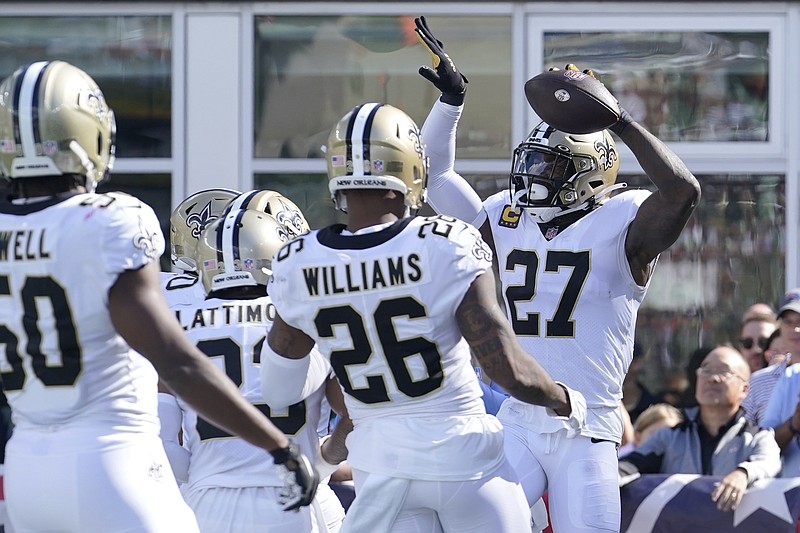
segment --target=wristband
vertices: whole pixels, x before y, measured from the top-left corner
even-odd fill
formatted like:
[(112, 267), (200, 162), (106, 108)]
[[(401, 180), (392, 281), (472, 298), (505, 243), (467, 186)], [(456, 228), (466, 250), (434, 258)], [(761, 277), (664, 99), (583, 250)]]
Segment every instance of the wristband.
[(272, 454), (273, 460), (276, 465), (280, 465), (284, 464), (293, 457), (293, 452), (291, 444), (284, 448), (279, 448), (272, 450), (268, 453)]
[(320, 439), (320, 444), (316, 451), (316, 455), (314, 465), (321, 478), (329, 478), (339, 467), (340, 463), (334, 464), (327, 461), (322, 454), (322, 446), (324, 442), (330, 438), (330, 435), (326, 435)]
[(608, 128), (618, 136), (621, 136), (623, 131), (627, 126), (633, 122), (633, 119), (630, 115), (625, 109), (620, 107), (620, 119), (614, 124)]

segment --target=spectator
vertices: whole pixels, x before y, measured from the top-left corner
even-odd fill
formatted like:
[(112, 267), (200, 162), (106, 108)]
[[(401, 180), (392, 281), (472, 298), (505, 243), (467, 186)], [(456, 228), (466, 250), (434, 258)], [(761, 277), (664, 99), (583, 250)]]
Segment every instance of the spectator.
[(620, 401), (620, 411), (623, 421), (623, 429), (621, 443), (620, 442), (621, 448), (627, 446), (633, 447), (635, 432), (630, 414), (626, 408), (623, 401)]
[(634, 443), (636, 447), (640, 446), (653, 434), (658, 430), (664, 427), (672, 428), (683, 420), (682, 412), (677, 408), (669, 404), (663, 403), (659, 403), (649, 406), (639, 417), (634, 425)]
[(740, 351), (749, 365), (752, 373), (767, 366), (767, 363), (763, 355), (769, 335), (776, 329), (774, 315), (757, 313), (750, 313), (741, 326), (738, 342)]
[(776, 312), (768, 303), (758, 302), (749, 306), (742, 315), (741, 322), (743, 324), (753, 317), (763, 317), (774, 322), (777, 318)]
[(768, 340), (767, 347), (764, 351), (764, 357), (768, 364), (768, 366), (774, 366), (783, 362), (786, 361), (789, 355), (785, 340), (781, 336), (781, 329), (779, 326), (770, 336)]
[(619, 456), (622, 457), (632, 452), (657, 430), (663, 427), (673, 427), (682, 421), (682, 412), (674, 406), (664, 403), (658, 403), (652, 405), (643, 411), (637, 419), (637, 423), (632, 425), (632, 437), (629, 443), (623, 443), (619, 450)]
[(763, 425), (764, 415), (775, 385), (790, 363), (791, 358), (786, 355), (786, 351), (780, 335), (781, 331), (780, 327), (769, 336), (764, 358), (769, 362), (769, 366), (753, 373), (750, 378), (749, 391), (742, 403), (742, 407), (748, 420), (757, 425)]
[(680, 369), (675, 369), (668, 374), (665, 380), (665, 384), (660, 394), (661, 398), (661, 402), (680, 408), (684, 407), (683, 401), (689, 386), (689, 381), (684, 370)]
[(632, 452), (657, 430), (666, 427), (673, 427), (683, 420), (683, 415), (681, 410), (674, 406), (666, 403), (658, 403), (652, 405), (643, 411), (637, 419), (636, 423), (632, 426), (633, 434), (631, 442), (619, 448), (619, 453), (620, 457)]
[(697, 391), (696, 395), (699, 406), (684, 410), (684, 421), (674, 427), (659, 430), (633, 452), (620, 459), (619, 468), (621, 486), (644, 473), (680, 473), (722, 476), (720, 483), (710, 496), (720, 510), (728, 511), (736, 508), (746, 490), (757, 480), (774, 477), (781, 469), (780, 452), (771, 430), (759, 428), (747, 421), (741, 408), (741, 403), (748, 391), (749, 366), (739, 352), (729, 346), (719, 346), (710, 351), (698, 369)]
[(776, 382), (763, 417), (763, 425), (774, 428), (776, 440), (781, 448), (783, 463), (782, 477), (793, 477), (800, 476), (800, 442), (797, 437), (800, 433), (800, 404), (797, 400), (800, 396), (800, 365), (796, 365), (800, 351), (800, 288), (787, 292), (778, 313), (778, 322), (784, 349), (788, 352), (786, 358), (791, 358), (786, 369)]

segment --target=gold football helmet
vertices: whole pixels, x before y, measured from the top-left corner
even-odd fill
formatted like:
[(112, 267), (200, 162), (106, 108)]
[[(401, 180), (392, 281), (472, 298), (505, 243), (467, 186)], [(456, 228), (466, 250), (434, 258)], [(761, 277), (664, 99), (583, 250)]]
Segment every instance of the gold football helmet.
[(193, 258), (197, 265), (206, 293), (226, 288), (261, 285), (266, 286), (271, 274), (272, 257), (289, 239), (284, 228), (271, 216), (259, 210), (229, 210), (224, 216), (210, 223), (203, 231), (197, 244)]
[(171, 261), (173, 265), (184, 271), (196, 271), (196, 265), (192, 257), (195, 246), (204, 227), (221, 216), (229, 202), (238, 196), (240, 192), (232, 189), (212, 188), (194, 193), (181, 202), (170, 215), (170, 233)]
[(286, 197), (277, 192), (269, 190), (252, 190), (241, 194), (231, 201), (226, 210), (251, 209), (264, 212), (273, 216), (286, 230), (289, 238), (293, 238), (310, 230), (309, 225), (299, 207)]
[(607, 130), (586, 134), (570, 134), (555, 129), (542, 121), (535, 127), (526, 140), (515, 149), (509, 183), (512, 207), (521, 207), (534, 216), (538, 223), (546, 223), (559, 216), (589, 208), (619, 186), (614, 187), (619, 169), (619, 158), (615, 143)]
[(346, 206), (338, 192), (350, 189), (386, 189), (398, 191), (405, 195), (405, 204), (411, 209), (418, 210), (426, 200), (426, 191), (428, 172), (428, 160), (424, 143), (416, 123), (404, 112), (388, 104), (367, 103), (356, 107), (339, 120), (330, 133), (326, 148), (326, 156), (330, 192), (337, 208), (346, 211)]
[(114, 114), (94, 80), (82, 70), (64, 61), (41, 61), (26, 65), (18, 69), (0, 84), (0, 168), (5, 177), (16, 179), (73, 174), (85, 177), (85, 187), (92, 192), (97, 184), (105, 178), (114, 161), (116, 127)]

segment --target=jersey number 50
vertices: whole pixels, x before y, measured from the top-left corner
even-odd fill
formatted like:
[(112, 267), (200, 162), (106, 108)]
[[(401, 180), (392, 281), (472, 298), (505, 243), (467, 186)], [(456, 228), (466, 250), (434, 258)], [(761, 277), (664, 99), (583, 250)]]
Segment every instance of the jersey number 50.
[[(74, 384), (82, 370), (81, 351), (77, 338), (72, 312), (64, 288), (50, 277), (27, 277), (20, 293), (23, 310), (23, 328), (27, 338), (27, 344), (24, 351), (31, 357), (31, 365), (34, 375), (46, 386), (68, 386)], [(13, 332), (5, 325), (0, 325), (0, 344), (5, 346), (5, 358), (11, 370), (0, 373), (4, 390), (10, 392), (21, 390), (25, 383), (26, 377), (19, 351), (19, 336)], [(45, 355), (42, 351), (43, 335), (40, 325), (40, 317), (37, 299), (48, 300), (52, 311), (58, 350), (61, 358), (61, 365), (48, 365)], [(8, 276), (0, 276), (0, 296), (12, 296)]]

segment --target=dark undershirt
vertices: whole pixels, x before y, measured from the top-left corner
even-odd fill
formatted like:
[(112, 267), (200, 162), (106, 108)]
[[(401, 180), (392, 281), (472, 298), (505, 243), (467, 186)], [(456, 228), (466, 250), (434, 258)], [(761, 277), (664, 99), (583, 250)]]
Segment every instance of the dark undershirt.
[(712, 436), (705, 427), (698, 415), (697, 422), (697, 426), (701, 449), (702, 475), (713, 475), (712, 457), (714, 452), (720, 441), (725, 434), (734, 424), (738, 417), (738, 412), (724, 425), (720, 428), (716, 436)]

